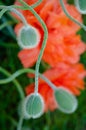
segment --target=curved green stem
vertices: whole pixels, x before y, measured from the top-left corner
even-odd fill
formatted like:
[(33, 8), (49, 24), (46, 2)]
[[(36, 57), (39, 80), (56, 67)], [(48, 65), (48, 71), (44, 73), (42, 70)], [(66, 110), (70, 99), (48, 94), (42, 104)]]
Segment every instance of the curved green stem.
[[(40, 3), (44, 0), (38, 0), (35, 4), (31, 5), (32, 8), (36, 8), (39, 4), (40, 6)], [(0, 7), (4, 4), (3, 2), (2, 5)], [(15, 6), (14, 4), (13, 6)], [(21, 7), (21, 6), (20, 5), (20, 7)]]
[[(21, 0), (19, 0), (24, 6), (24, 8), (26, 8), (31, 11), (38, 20), (38, 22), (39, 20), (43, 28), (44, 32), (44, 36), (41, 50), (39, 55), (38, 58), (36, 65), (35, 78), (35, 92), (38, 92), (38, 75), (40, 63), (42, 57), (46, 44), (47, 39), (48, 37), (48, 33), (47, 28), (45, 24), (38, 14), (34, 11), (34, 9)], [(13, 6), (12, 5), (12, 7), (13, 7)], [(15, 7), (16, 7), (16, 6), (15, 5)], [(22, 6), (22, 8), (23, 8), (23, 7)]]
[(70, 15), (66, 9), (64, 4), (63, 1), (64, 0), (60, 0), (60, 3), (63, 10), (67, 17), (73, 21), (81, 27), (86, 31), (86, 26), (78, 21)]
[(0, 6), (0, 9), (2, 9), (0, 13), (0, 19), (2, 17), (5, 12), (9, 10), (10, 11), (11, 11), (17, 14), (21, 19), (25, 26), (28, 26), (28, 24), (25, 18), (24, 17), (19, 11), (14, 8), (12, 7), (14, 6)]
[[(38, 6), (42, 1), (43, 0), (39, 0), (34, 4), (30, 6), (30, 7), (34, 8)], [(28, 8), (29, 5), (25, 2), (22, 0), (18, 0), (21, 4)]]
[[(1, 79), (0, 82), (0, 84), (5, 84), (11, 82), (16, 78), (22, 74), (27, 73), (31, 73), (35, 74), (35, 70), (31, 69), (21, 69), (17, 71), (13, 74), (9, 76), (11, 77), (5, 79)], [(51, 88), (55, 90), (56, 88), (56, 86), (48, 79), (43, 75), (39, 73), (40, 78), (42, 78)], [(2, 68), (0, 66), (0, 71), (2, 71)]]
[(42, 45), (39, 56), (38, 55), (38, 59), (36, 63), (35, 77), (35, 93), (39, 92), (38, 91), (38, 76), (39, 68), (42, 56), (45, 48), (48, 36), (48, 31), (46, 26), (44, 22), (41, 18), (34, 10), (34, 9), (24, 2), (25, 1), (19, 0), (21, 3), (21, 4), (25, 5), (23, 6), (29, 8), (27, 9), (31, 11), (38, 20), (42, 26), (44, 33), (43, 41)]
[(28, 24), (24, 16), (18, 11), (10, 6), (9, 10), (17, 14), (21, 19), (25, 26), (28, 26)]
[(20, 118), (17, 126), (17, 130), (22, 130), (23, 118), (24, 120), (23, 116), (20, 116)]
[(39, 4), (40, 6), (40, 3), (44, 0), (38, 0), (35, 4), (31, 5), (32, 8), (36, 8)]
[[(13, 80), (13, 82), (15, 85), (20, 95), (20, 98), (23, 99), (24, 99), (25, 96), (21, 86), (16, 79), (13, 79), (11, 81)], [(11, 74), (1, 67), (0, 68), (0, 72), (7, 76), (11, 78)], [(4, 81), (6, 80), (0, 80), (0, 84), (3, 84), (8, 83), (10, 82), (5, 82), (8, 80)], [(8, 77), (8, 79), (9, 79), (9, 78)]]
[(3, 15), (8, 9), (7, 8), (3, 8), (0, 12), (0, 20)]

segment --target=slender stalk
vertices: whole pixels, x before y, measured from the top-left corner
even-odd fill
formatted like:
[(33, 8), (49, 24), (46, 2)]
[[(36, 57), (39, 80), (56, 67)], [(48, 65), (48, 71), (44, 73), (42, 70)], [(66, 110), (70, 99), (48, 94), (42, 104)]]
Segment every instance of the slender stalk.
[[(21, 99), (23, 100), (25, 96), (23, 90), (21, 86), (16, 79), (12, 79), (11, 81), (13, 82), (17, 89), (19, 93)], [(9, 77), (9, 78), (7, 79), (11, 78), (11, 74), (4, 69), (0, 67), (0, 72)], [(8, 83), (10, 82), (6, 82), (7, 80), (6, 81), (4, 80), (0, 80), (0, 84), (3, 84)], [(9, 80), (8, 80), (8, 81), (9, 81)]]
[(22, 117), (24, 116), (20, 116), (20, 118), (17, 126), (17, 130), (22, 130), (22, 126), (24, 118)]
[[(38, 0), (35, 4), (31, 5), (32, 8), (36, 8), (39, 4), (40, 6), (40, 3), (44, 0)], [(0, 2), (1, 5), (2, 3), (1, 7), (4, 3)], [(20, 7), (21, 7), (21, 6), (20, 5)]]
[(38, 6), (43, 0), (39, 0), (34, 4), (30, 6), (33, 8), (34, 8)]
[(9, 10), (17, 14), (21, 19), (25, 26), (28, 26), (28, 24), (25, 18), (20, 12), (13, 8), (11, 8), (11, 5), (9, 9)]
[(10, 11), (11, 11), (15, 13), (20, 17), (22, 21), (25, 26), (28, 26), (28, 24), (26, 20), (22, 14), (20, 12), (14, 8), (12, 7), (14, 6), (0, 6), (0, 9), (2, 9), (0, 13), (0, 19), (2, 17), (5, 12), (9, 10)]
[(78, 21), (69, 14), (65, 7), (63, 0), (60, 0), (60, 3), (63, 10), (67, 17), (73, 21), (81, 27), (86, 31), (86, 26)]
[(0, 12), (0, 19), (2, 17), (4, 13), (8, 10), (7, 8), (3, 8)]
[[(31, 73), (35, 74), (35, 70), (31, 69), (21, 69), (17, 71), (13, 74), (9, 76), (11, 77), (5, 79), (1, 79), (0, 82), (0, 84), (5, 84), (11, 82), (16, 78), (22, 74), (27, 73)], [(51, 88), (55, 90), (56, 88), (56, 86), (48, 79), (43, 75), (39, 73), (40, 78), (42, 78)], [(0, 66), (0, 70), (2, 73), (2, 68)]]
[[(39, 68), (42, 56), (45, 48), (47, 39), (48, 37), (48, 33), (47, 28), (45, 24), (38, 14), (34, 11), (34, 9), (21, 0), (18, 0), (22, 3), (21, 4), (25, 5), (23, 6), (29, 9), (27, 10), (30, 10), (38, 20), (38, 22), (39, 20), (41, 24), (44, 31), (44, 35), (43, 40), (42, 47), (39, 55), (38, 58), (36, 65), (35, 76), (35, 91), (37, 94), (38, 90), (38, 76)], [(12, 11), (12, 7), (10, 7), (11, 9)], [(14, 10), (13, 9), (13, 11), (14, 11)]]
[(39, 92), (38, 91), (38, 77), (39, 73), (38, 75), (39, 69), (39, 68), (42, 56), (45, 48), (48, 36), (48, 31), (46, 26), (44, 22), (41, 18), (34, 10), (34, 9), (24, 2), (25, 1), (19, 0), (22, 5), (27, 8), (29, 9), (27, 10), (30, 10), (38, 20), (42, 26), (44, 33), (43, 41), (42, 45), (39, 56), (38, 55), (38, 59), (36, 63), (35, 76), (35, 93)]

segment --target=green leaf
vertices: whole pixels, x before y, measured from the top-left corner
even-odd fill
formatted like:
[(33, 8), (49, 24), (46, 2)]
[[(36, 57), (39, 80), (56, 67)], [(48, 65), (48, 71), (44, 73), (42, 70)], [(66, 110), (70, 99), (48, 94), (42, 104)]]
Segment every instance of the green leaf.
[(65, 113), (73, 113), (77, 108), (77, 100), (73, 94), (68, 91), (68, 90), (61, 87), (57, 89), (56, 89), (54, 93), (55, 95), (56, 101), (58, 105), (58, 109)]

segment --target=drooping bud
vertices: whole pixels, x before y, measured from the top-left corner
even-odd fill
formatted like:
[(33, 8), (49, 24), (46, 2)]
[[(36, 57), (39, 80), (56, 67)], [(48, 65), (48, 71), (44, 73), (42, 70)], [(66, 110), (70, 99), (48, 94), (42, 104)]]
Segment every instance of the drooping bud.
[(30, 49), (35, 47), (39, 44), (40, 40), (40, 36), (39, 32), (36, 28), (29, 25), (27, 26), (23, 26), (20, 30), (18, 34), (18, 37), (17, 38), (19, 46), (24, 49)]
[(33, 93), (31, 94), (25, 98), (24, 102), (23, 100), (21, 107), (22, 105), (22, 111), (25, 119), (34, 118), (38, 118), (43, 114), (44, 110), (44, 103), (43, 99), (41, 95), (37, 93), (38, 94)]
[(75, 0), (75, 5), (78, 11), (82, 14), (86, 14), (86, 0)]
[(77, 103), (78, 105), (76, 97), (68, 90), (63, 88), (64, 87), (61, 87), (57, 88), (54, 92), (55, 97), (58, 107), (58, 109), (65, 113), (68, 113), (69, 114), (74, 112), (77, 108)]

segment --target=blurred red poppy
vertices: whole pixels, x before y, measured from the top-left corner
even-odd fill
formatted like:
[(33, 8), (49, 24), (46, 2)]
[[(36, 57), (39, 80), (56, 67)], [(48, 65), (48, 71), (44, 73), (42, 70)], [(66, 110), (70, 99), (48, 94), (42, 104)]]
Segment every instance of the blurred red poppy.
[[(55, 67), (57, 66), (59, 62), (64, 62), (68, 64), (74, 64), (78, 62), (80, 58), (80, 54), (82, 54), (85, 50), (85, 45), (81, 40), (80, 36), (75, 33), (80, 29), (80, 27), (68, 18), (65, 15), (59, 3), (59, 1), (55, 0), (43, 0), (41, 4), (35, 8), (35, 10), (44, 21), (48, 29), (48, 34), (49, 32), (47, 43), (42, 59), (43, 60), (53, 67)], [(43, 39), (43, 33), (44, 33), (40, 24), (35, 17), (30, 11), (26, 10), (21, 10), (21, 12), (25, 17), (28, 23), (35, 27), (39, 31), (41, 35), (41, 39), (38, 46), (37, 47), (33, 49), (29, 49), (21, 50), (18, 55), (18, 56), (22, 63), (25, 68), (32, 66), (37, 60), (41, 47)], [(67, 4), (66, 0), (65, 1), (65, 5), (69, 13), (76, 19), (81, 22), (82, 21), (81, 16), (77, 11), (75, 7), (72, 5)], [(18, 33), (22, 25), (24, 24), (20, 23), (16, 25), (15, 30), (16, 34), (18, 34)], [(24, 1), (28, 3), (27, 4), (31, 5), (37, 1), (37, 0), (26, 0)], [(15, 4), (19, 4), (17, 0), (15, 3)]]
[[(85, 72), (84, 68), (82, 64), (78, 64), (72, 65), (71, 66), (63, 63), (59, 63), (57, 66), (57, 67), (47, 70), (43, 75), (47, 77), (56, 87), (60, 87), (61, 86), (70, 91), (75, 95), (79, 95), (80, 94), (80, 90), (83, 90), (84, 88), (84, 80), (83, 80), (85, 76)], [(58, 107), (54, 97), (54, 93), (52, 92), (54, 92), (48, 84), (46, 83), (41, 79), (39, 79), (39, 90), (38, 90), (41, 95), (43, 96), (45, 104), (45, 111), (49, 110), (48, 109), (52, 111)], [(26, 88), (26, 94), (28, 95), (34, 91), (34, 84), (30, 84), (32, 85), (28, 85)]]

